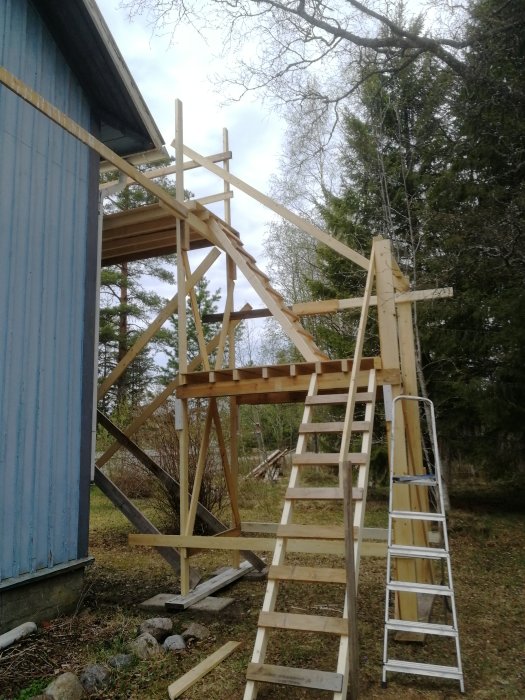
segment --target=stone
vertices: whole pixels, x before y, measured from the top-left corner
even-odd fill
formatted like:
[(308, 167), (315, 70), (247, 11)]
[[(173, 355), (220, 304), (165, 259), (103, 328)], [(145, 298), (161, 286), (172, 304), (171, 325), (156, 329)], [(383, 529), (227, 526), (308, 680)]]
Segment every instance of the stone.
[(120, 653), (108, 659), (108, 664), (113, 668), (118, 670), (129, 666), (133, 664), (135, 657), (133, 654), (126, 654)]
[(176, 593), (160, 593), (146, 600), (139, 604), (139, 608), (153, 612), (165, 612), (166, 610), (165, 605), (166, 601), (170, 600), (176, 596)]
[(84, 689), (77, 676), (69, 671), (58, 676), (46, 687), (44, 694), (48, 695), (55, 700), (81, 700), (84, 696)]
[(140, 633), (148, 633), (154, 637), (158, 642), (162, 642), (173, 630), (173, 621), (169, 618), (157, 617), (148, 619), (142, 622), (139, 629)]
[(205, 639), (210, 636), (210, 631), (203, 625), (194, 622), (186, 629), (182, 632), (182, 636), (185, 640), (188, 639), (196, 639), (200, 641)]
[(88, 693), (104, 687), (109, 683), (111, 676), (110, 671), (104, 666), (100, 664), (93, 664), (84, 668), (80, 676), (80, 681), (85, 689)]
[(156, 639), (150, 633), (143, 633), (130, 643), (130, 649), (135, 656), (142, 660), (145, 660), (161, 654), (163, 650)]
[(186, 649), (186, 644), (184, 638), (180, 635), (171, 635), (165, 639), (162, 646), (165, 650), (174, 652), (181, 651)]
[(233, 598), (208, 596), (208, 597), (190, 606), (191, 612), (196, 611), (204, 613), (217, 613), (222, 611), (236, 601)]
[(33, 696), (29, 699), (32, 700), (52, 700), (52, 696), (51, 695), (43, 694), (38, 694), (40, 695)]

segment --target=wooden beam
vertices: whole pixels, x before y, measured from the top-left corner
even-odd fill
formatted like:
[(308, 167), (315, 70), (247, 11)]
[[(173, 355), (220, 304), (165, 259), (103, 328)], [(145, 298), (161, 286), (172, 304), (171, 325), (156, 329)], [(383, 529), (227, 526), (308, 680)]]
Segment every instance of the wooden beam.
[(168, 687), (168, 692), (170, 700), (175, 700), (178, 698), (196, 682), (209, 672), (234, 651), (240, 644), (240, 642), (230, 641), (225, 644), (219, 649)]
[(119, 156), (77, 123), (46, 100), (39, 94), (12, 74), (5, 68), (0, 66), (0, 82), (21, 98), (77, 139), (96, 152), (117, 168), (154, 195), (178, 218), (185, 218), (189, 215), (187, 208), (167, 193), (163, 188), (152, 182), (137, 169), (131, 165), (124, 159)]
[[(111, 387), (123, 373), (140, 352), (159, 330), (165, 322), (175, 311), (179, 306), (179, 295), (178, 291), (174, 296), (161, 311), (117, 365), (103, 381), (99, 386), (97, 396), (99, 400), (104, 397)], [(215, 261), (220, 256), (220, 252), (217, 248), (213, 248), (186, 282), (186, 290), (192, 289), (195, 284), (200, 280)]]
[(184, 153), (223, 180), (247, 194), (267, 207), (317, 240), (363, 268), (368, 269), (369, 261), (363, 256), (304, 219), (237, 177), (216, 165), (206, 158), (187, 146), (184, 146)]
[[(177, 165), (171, 165), (154, 168), (142, 173), (149, 179), (153, 179), (177, 173)], [(99, 189), (102, 192), (115, 186), (115, 185), (126, 186), (132, 183), (134, 180), (127, 176), (123, 181), (113, 180), (100, 184)], [(232, 151), (206, 156), (214, 163), (232, 159)], [(185, 161), (183, 164), (183, 169), (184, 171), (201, 167), (199, 164), (194, 161)]]
[[(175, 377), (155, 399), (133, 420), (131, 424), (122, 431), (125, 436), (129, 438), (134, 434), (173, 393), (176, 389), (179, 383), (179, 378), (177, 374)], [(97, 465), (102, 466), (119, 450), (122, 444), (116, 441), (97, 460)], [(212, 353), (218, 345), (220, 334), (216, 334), (206, 346), (206, 354), (208, 355)], [(189, 364), (187, 369), (192, 372), (199, 367), (203, 360), (199, 353)], [(249, 307), (249, 303), (244, 306)], [(234, 322), (236, 326), (239, 322)]]

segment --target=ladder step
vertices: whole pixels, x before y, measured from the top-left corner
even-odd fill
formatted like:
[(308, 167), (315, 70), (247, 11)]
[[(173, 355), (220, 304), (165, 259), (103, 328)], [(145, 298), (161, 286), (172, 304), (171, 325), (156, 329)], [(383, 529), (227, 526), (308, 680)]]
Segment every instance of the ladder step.
[(319, 568), (293, 565), (274, 565), (269, 567), (268, 576), (268, 580), (280, 580), (297, 581), (315, 583), (323, 583), (346, 584), (346, 569)]
[[(338, 394), (324, 394), (312, 396), (307, 396), (305, 400), (305, 405), (317, 405), (340, 404), (346, 404), (348, 401), (348, 393), (340, 393)], [(358, 392), (356, 395), (356, 402), (369, 402), (374, 400), (375, 394), (371, 392)]]
[(387, 585), (388, 590), (399, 592), (409, 592), (427, 594), (431, 594), (447, 596), (453, 596), (453, 592), (450, 587), (443, 585), (412, 582), (390, 581)]
[(410, 632), (415, 633), (436, 635), (443, 636), (456, 637), (458, 636), (458, 632), (453, 626), (449, 625), (429, 623), (424, 622), (389, 619), (386, 623), (386, 629), (393, 631)]
[[(292, 500), (317, 500), (321, 501), (336, 500), (343, 500), (344, 496), (343, 491), (340, 487), (297, 487), (293, 488), (288, 488), (285, 495), (285, 499)], [(363, 498), (363, 488), (353, 488), (352, 493), (352, 500), (359, 501)]]
[[(344, 422), (334, 421), (335, 422), (313, 423), (302, 423), (299, 428), (299, 434), (322, 433), (342, 433), (344, 426)], [(365, 432), (370, 430), (370, 421), (354, 421), (352, 424), (352, 432)]]
[(249, 663), (247, 671), (247, 679), (253, 681), (280, 684), (318, 690), (323, 690), (338, 693), (342, 691), (343, 685), (343, 675), (338, 673), (316, 670), (304, 669), (256, 663)]
[[(306, 465), (320, 466), (329, 465), (338, 465), (340, 457), (338, 453), (310, 453), (306, 453), (293, 455), (292, 460), (292, 464), (299, 466)], [(358, 465), (366, 464), (369, 456), (365, 453), (349, 453), (347, 456), (347, 461), (353, 464)]]
[(389, 549), (390, 554), (395, 557), (409, 557), (433, 559), (446, 559), (449, 555), (445, 549), (440, 548), (424, 547), (419, 547), (407, 545), (392, 545)]
[(412, 674), (461, 680), (463, 679), (463, 672), (457, 667), (414, 662), (388, 659), (383, 666), (384, 670), (393, 672), (410, 673)]
[(326, 633), (344, 636), (348, 636), (348, 621), (347, 619), (324, 616), (318, 616), (277, 612), (260, 612), (258, 623), (259, 627), (320, 633)]
[(344, 540), (345, 535), (343, 526), (310, 525), (292, 524), (287, 525), (279, 525), (276, 534), (277, 537), (285, 537), (303, 539), (336, 540)]
[(437, 480), (434, 475), (394, 475), (392, 478), (394, 484), (422, 485), (427, 486), (437, 486)]
[(446, 517), (444, 514), (412, 511), (392, 511), (390, 515), (394, 518), (415, 520), (419, 520), (441, 522), (445, 522)]

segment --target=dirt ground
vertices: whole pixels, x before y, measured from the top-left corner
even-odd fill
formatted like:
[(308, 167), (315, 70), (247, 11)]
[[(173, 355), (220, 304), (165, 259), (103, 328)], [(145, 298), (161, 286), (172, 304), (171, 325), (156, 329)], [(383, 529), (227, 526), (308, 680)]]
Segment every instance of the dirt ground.
[[(453, 494), (449, 528), (467, 697), (492, 700), (525, 699), (525, 518), (523, 492), (503, 485), (500, 489), (485, 487), (470, 488)], [(125, 651), (141, 620), (150, 616), (136, 605), (159, 592), (177, 592), (177, 580), (161, 559), (147, 548), (129, 549), (126, 537), (132, 528), (97, 490), (93, 489), (91, 551), (97, 561), (87, 572), (84, 594), (76, 615), (42, 624), (37, 634), (0, 653), (0, 699), (26, 700), (41, 691), (53, 676), (67, 670), (78, 672), (88, 663), (103, 662), (118, 652)], [(244, 687), (246, 666), (250, 658), (266, 582), (243, 580), (219, 595), (233, 596), (235, 603), (219, 616), (188, 611), (172, 615), (176, 633), (194, 619), (207, 626), (212, 636), (178, 655), (171, 654), (116, 672), (107, 689), (90, 696), (98, 700), (154, 700), (167, 698), (167, 686), (230, 639), (240, 641), (241, 647), (183, 695), (189, 700), (241, 700)], [(366, 699), (440, 699), (461, 697), (457, 682), (391, 675), (387, 689), (380, 688), (384, 606), (385, 560), (368, 558), (362, 561), (359, 594), (360, 698)], [(293, 641), (272, 637), (273, 664), (306, 666), (309, 660), (314, 668), (333, 668), (334, 650), (321, 635), (302, 634)], [(297, 612), (338, 615), (341, 609), (340, 590), (331, 586), (310, 586), (295, 592), (291, 586), (284, 593)], [(395, 645), (404, 657), (441, 663), (451, 662), (442, 639), (428, 643)], [(262, 686), (258, 699), (329, 698), (332, 694), (289, 688)], [(368, 525), (386, 524), (386, 504), (384, 498), (368, 500)], [(198, 565), (205, 574), (226, 563), (218, 553), (199, 558)], [(274, 491), (263, 506), (270, 509), (280, 496)]]

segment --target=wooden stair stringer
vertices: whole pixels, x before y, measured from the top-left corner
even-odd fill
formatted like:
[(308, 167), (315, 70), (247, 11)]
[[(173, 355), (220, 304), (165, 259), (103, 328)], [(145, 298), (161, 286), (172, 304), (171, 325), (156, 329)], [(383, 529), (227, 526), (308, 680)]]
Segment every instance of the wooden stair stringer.
[(210, 227), (218, 243), (241, 271), (261, 299), (281, 326), (284, 331), (295, 346), (307, 361), (316, 361), (329, 359), (327, 355), (321, 351), (314, 341), (312, 336), (301, 324), (298, 317), (286, 305), (282, 296), (270, 284), (267, 276), (257, 267), (252, 256), (244, 249), (240, 240), (225, 229), (216, 221), (211, 221)]

